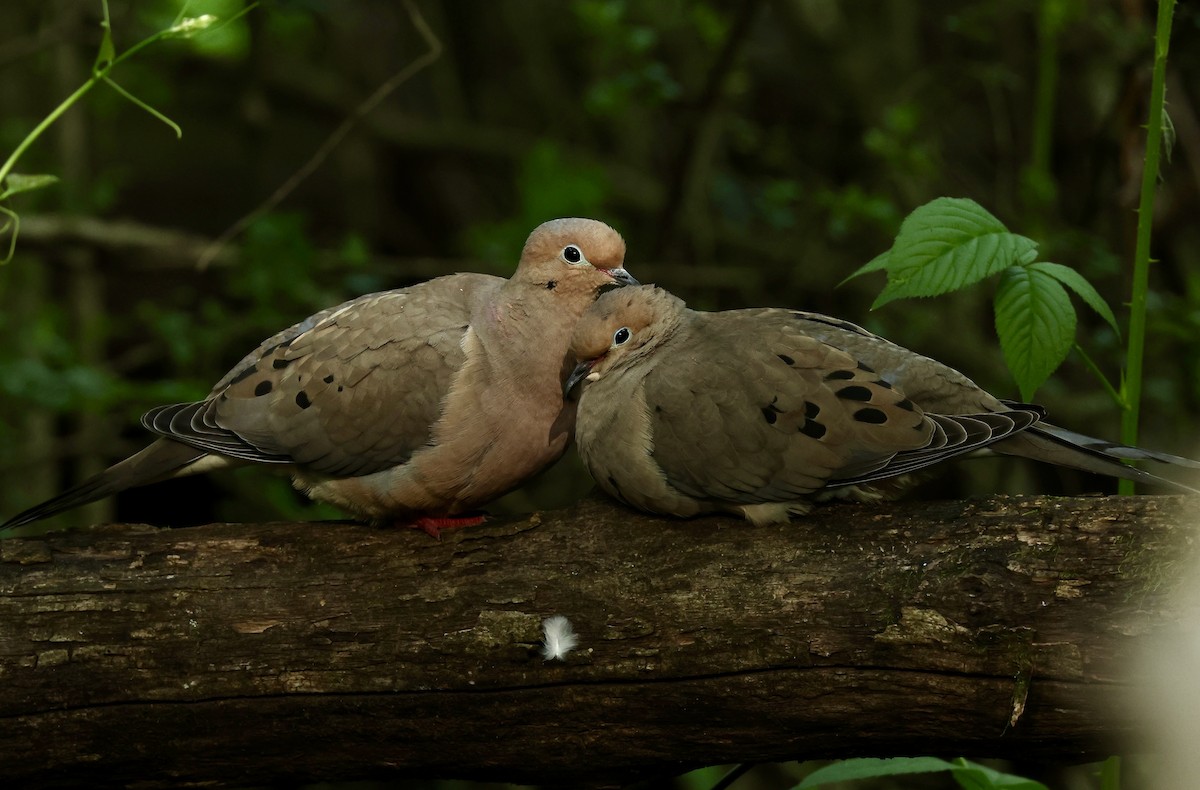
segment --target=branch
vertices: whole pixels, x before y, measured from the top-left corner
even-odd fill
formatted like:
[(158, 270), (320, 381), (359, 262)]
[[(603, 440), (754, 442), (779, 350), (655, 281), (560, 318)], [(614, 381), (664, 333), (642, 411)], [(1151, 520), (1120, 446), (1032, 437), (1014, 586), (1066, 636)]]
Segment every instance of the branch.
[[(758, 527), (718, 517), (684, 522), (647, 518), (602, 501), (445, 534), (438, 542), (415, 530), (378, 529), (348, 524), (221, 524), (173, 531), (126, 525), (0, 542), (0, 765), (15, 785), (235, 785), (432, 776), (543, 782), (621, 782), (708, 764), (915, 753), (1084, 758), (1107, 754), (1139, 724), (1124, 704), (1123, 666), (1146, 635), (1176, 621), (1171, 585), (1191, 560), (1191, 513), (1174, 497), (1052, 499), (1021, 497), (897, 506), (828, 506), (793, 526)], [(544, 662), (539, 653), (539, 622), (553, 613), (570, 616), (582, 643), (564, 662)]]

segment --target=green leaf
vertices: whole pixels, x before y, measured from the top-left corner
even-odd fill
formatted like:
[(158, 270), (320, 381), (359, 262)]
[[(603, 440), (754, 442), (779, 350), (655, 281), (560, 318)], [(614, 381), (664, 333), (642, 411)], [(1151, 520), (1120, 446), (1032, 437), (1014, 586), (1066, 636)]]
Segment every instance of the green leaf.
[(1046, 786), (1038, 782), (1022, 777), (1001, 772), (969, 761), (962, 757), (955, 761), (956, 765), (951, 770), (955, 779), (961, 787), (967, 790), (993, 790), (997, 788), (1004, 788), (1008, 790), (1049, 790)]
[(1037, 245), (1033, 240), (1008, 231), (1002, 223), (973, 200), (942, 197), (917, 208), (904, 221), (890, 253), (887, 265), (888, 284), (872, 306), (872, 310), (898, 298), (935, 296), (962, 288), (1016, 264), (1031, 262), (1036, 256)]
[(1071, 349), (1075, 333), (1076, 315), (1067, 292), (1054, 277), (1036, 268), (1013, 266), (1003, 272), (995, 298), (995, 323), (1005, 361), (1017, 382), (1023, 399), (1029, 400), (1037, 389), (1062, 362)]
[(849, 275), (837, 285), (840, 287), (851, 280), (861, 275), (876, 271), (882, 270), (887, 268), (890, 262), (891, 250), (887, 250), (874, 258)]
[(915, 758), (892, 758), (888, 759), (858, 758), (843, 760), (821, 768), (809, 775), (792, 790), (802, 790), (836, 782), (907, 774), (926, 773), (954, 770), (956, 766), (942, 759), (931, 757), (917, 757)]
[(93, 73), (97, 73), (111, 65), (116, 55), (109, 21), (106, 17), (100, 24), (103, 31), (101, 42), (93, 66)]
[(1038, 262), (1029, 267), (1044, 272), (1072, 290), (1110, 325), (1119, 337), (1120, 331), (1114, 314), (1103, 298), (1083, 276), (1073, 269), (1064, 265), (1046, 262)]
[(28, 175), (15, 173), (10, 173), (4, 183), (4, 190), (0, 195), (0, 199), (5, 199), (17, 194), (43, 188), (58, 182), (59, 178), (53, 175), (47, 174)]

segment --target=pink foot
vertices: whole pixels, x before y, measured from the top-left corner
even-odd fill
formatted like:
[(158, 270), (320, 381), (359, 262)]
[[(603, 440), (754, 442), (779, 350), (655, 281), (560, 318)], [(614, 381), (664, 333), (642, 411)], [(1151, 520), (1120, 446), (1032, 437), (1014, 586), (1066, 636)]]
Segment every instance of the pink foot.
[(465, 516), (421, 517), (406, 525), (421, 530), (432, 537), (440, 539), (441, 530), (448, 529), (475, 526), (483, 523), (487, 517), (484, 514)]

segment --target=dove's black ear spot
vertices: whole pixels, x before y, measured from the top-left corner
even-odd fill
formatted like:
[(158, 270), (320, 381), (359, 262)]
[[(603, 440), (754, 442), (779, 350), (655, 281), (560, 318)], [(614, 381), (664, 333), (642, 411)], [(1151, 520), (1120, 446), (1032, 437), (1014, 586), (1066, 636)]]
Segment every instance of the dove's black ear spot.
[(271, 392), (273, 387), (272, 382), (268, 380), (264, 380), (257, 384), (254, 391), (255, 396), (264, 396)]
[(887, 421), (887, 417), (886, 413), (879, 409), (868, 407), (857, 410), (853, 415), (855, 420), (866, 423), (873, 424), (882, 424)]

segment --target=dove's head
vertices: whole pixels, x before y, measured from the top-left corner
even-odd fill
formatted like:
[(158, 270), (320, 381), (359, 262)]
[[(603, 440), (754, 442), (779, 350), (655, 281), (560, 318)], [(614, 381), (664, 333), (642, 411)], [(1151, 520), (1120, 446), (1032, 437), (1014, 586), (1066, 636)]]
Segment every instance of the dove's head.
[(588, 308), (577, 324), (573, 335), (569, 355), (575, 362), (575, 368), (564, 384), (564, 393), (569, 393), (580, 380), (595, 381), (609, 373), (648, 355), (678, 327), (684, 315), (685, 303), (662, 288), (646, 285), (613, 290), (603, 294)]
[(549, 290), (565, 294), (585, 292), (591, 294), (606, 285), (636, 285), (637, 281), (624, 269), (625, 243), (619, 233), (603, 222), (582, 218), (564, 218), (546, 222), (534, 229), (526, 241), (517, 270), (513, 277), (514, 281), (536, 284)]

